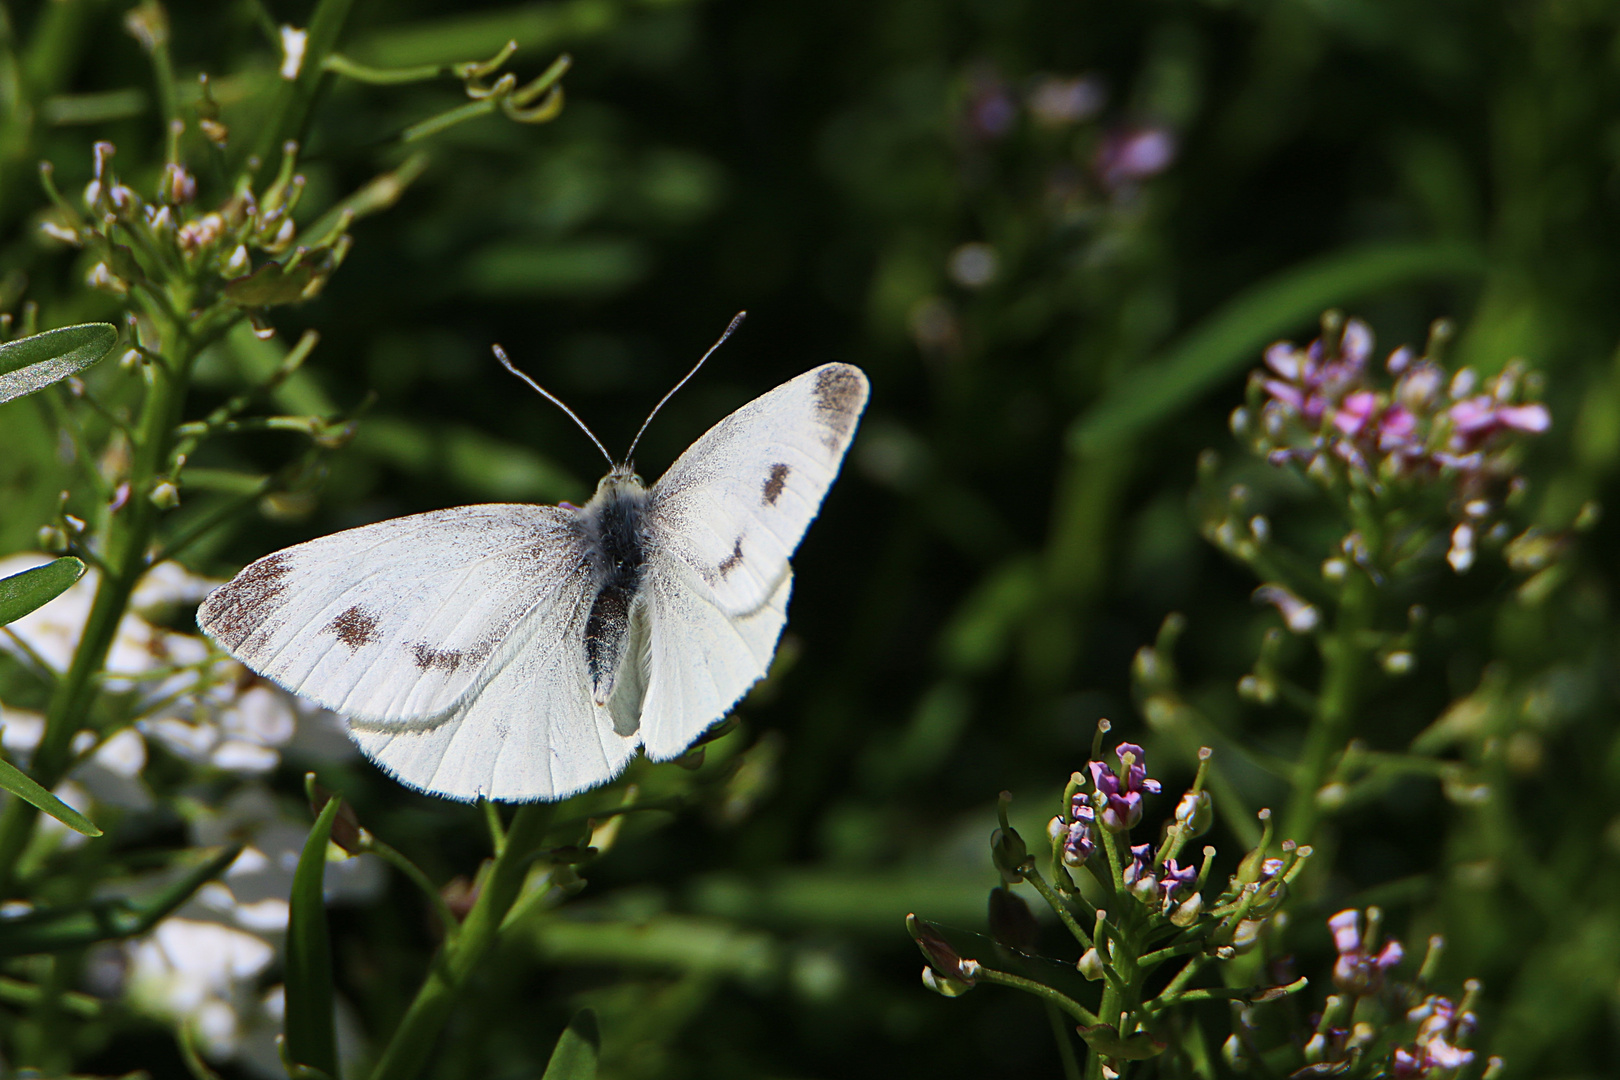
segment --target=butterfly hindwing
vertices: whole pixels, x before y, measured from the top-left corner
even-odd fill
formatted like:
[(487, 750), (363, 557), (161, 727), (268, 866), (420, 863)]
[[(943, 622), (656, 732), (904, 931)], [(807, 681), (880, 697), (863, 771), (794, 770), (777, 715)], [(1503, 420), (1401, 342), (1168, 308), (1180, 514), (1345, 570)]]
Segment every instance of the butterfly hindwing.
[(744, 616), (724, 612), (707, 583), (686, 565), (672, 559), (664, 564), (650, 563), (645, 588), (650, 634), (645, 695), (641, 711), (641, 738), (648, 757), (657, 762), (677, 757), (709, 726), (726, 715), (747, 690), (767, 672), (785, 621), (792, 584), (791, 569), (781, 577), (771, 597)]
[[(484, 682), (447, 715), (424, 722), (350, 722), (350, 734), (368, 757), (409, 786), (456, 799), (487, 798), (506, 801), (557, 800), (607, 781), (624, 768), (641, 739), (632, 721), (624, 720), (627, 710), (600, 706), (593, 702), (586, 671), (583, 634), (594, 584), (584, 577), (565, 581), (528, 613)], [(627, 681), (631, 693), (640, 693), (636, 684)]]

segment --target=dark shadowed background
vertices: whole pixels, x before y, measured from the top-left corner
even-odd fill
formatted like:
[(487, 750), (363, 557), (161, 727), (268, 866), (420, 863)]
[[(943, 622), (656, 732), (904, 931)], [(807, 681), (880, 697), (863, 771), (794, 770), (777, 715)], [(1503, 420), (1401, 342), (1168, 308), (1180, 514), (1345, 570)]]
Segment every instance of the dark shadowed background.
[[(1056, 1076), (1048, 1020), (1030, 1000), (991, 987), (951, 1002), (925, 992), (901, 920), (910, 911), (982, 931), (996, 793), (1014, 791), (1015, 817), (1036, 835), (1101, 716), (1146, 748), (1168, 791), (1190, 778), (1193, 749), (1212, 740), (1286, 760), (1300, 736), (1289, 710), (1244, 704), (1234, 689), (1276, 613), (1250, 602), (1254, 581), (1201, 538), (1191, 500), (1204, 448), (1305, 548), (1322, 532), (1302, 488), (1240, 454), (1226, 423), (1266, 342), (1311, 337), (1320, 311), (1338, 306), (1369, 321), (1384, 351), (1455, 318), (1452, 362), (1494, 371), (1516, 356), (1545, 373), (1554, 427), (1530, 457), (1526, 519), (1563, 525), (1586, 499), (1612, 497), (1620, 454), (1620, 7), (1594, 0), (1470, 4), (1447, 0), (884, 0), (561, 0), (530, 4), (360, 1), (341, 50), (379, 68), (485, 58), (513, 39), (525, 78), (570, 52), (563, 114), (543, 126), (487, 116), (401, 146), (403, 128), (464, 101), (454, 80), (394, 87), (332, 81), (304, 145), (309, 213), (418, 151), (427, 164), (394, 208), (357, 224), (352, 255), (321, 297), (277, 316), (278, 349), (313, 327), (321, 344), (278, 404), (300, 412), (367, 411), (323, 478), (193, 551), (192, 568), (219, 577), (284, 544), (394, 515), (476, 501), (584, 501), (605, 466), (584, 436), (490, 359), (496, 341), (620, 452), (649, 408), (743, 308), (749, 321), (656, 420), (637, 455), (648, 480), (727, 410), (829, 359), (861, 365), (873, 398), (843, 474), (804, 542), (780, 669), (740, 710), (746, 773), (726, 801), (630, 824), (573, 904), (586, 928), (498, 962), (463, 1001), (439, 1077), (536, 1076), (571, 1008), (599, 1010), (613, 1077)], [(1485, 980), (1487, 1045), (1519, 1076), (1604, 1076), (1613, 1057), (1620, 976), (1620, 743), (1614, 739), (1613, 527), (1599, 526), (1564, 590), (1544, 606), (1475, 619), (1505, 587), (1496, 568), (1435, 587), (1457, 605), (1398, 697), (1371, 702), (1356, 731), (1373, 746), (1402, 746), (1492, 665), (1552, 680), (1541, 754), (1510, 779), (1530, 847), (1512, 860), (1482, 849), (1434, 783), (1412, 781), (1350, 815), (1340, 833), (1327, 906), (1379, 896), (1407, 940), (1445, 931), (1448, 977)], [(162, 161), (147, 63), (111, 1), (9, 4), (18, 34), (56, 19), (55, 91), (113, 93), (104, 115), (47, 117), (24, 145), (0, 146), (0, 266), (54, 325), (108, 316), (75, 285), (88, 264), (37, 238), (35, 162), (49, 157), (70, 193), (89, 179), (91, 139), (112, 139), (123, 175), (150, 183)], [(421, 973), (432, 939), (417, 896), (395, 881), (386, 904), (336, 910), (338, 980), (362, 1031), (389, 1031)], [(404, 791), (359, 761), (332, 774), (370, 827), (442, 880), (474, 871), (486, 845), (476, 812)], [(237, 84), (277, 63), (263, 24), (304, 23), (305, 3), (173, 2), (173, 54), (183, 81), (206, 69), (230, 123)], [(27, 549), (60, 488), (42, 414), (11, 407), (0, 435), (0, 551)], [(1132, 707), (1130, 661), (1173, 610), (1189, 620), (1176, 658), (1213, 731), (1153, 730)], [(165, 1037), (136, 1029), (108, 1039), (95, 1068), (179, 1068)], [(292, 454), (296, 438), (269, 434), (219, 444), (199, 466), (264, 471)], [(1285, 783), (1257, 765), (1237, 771), (1250, 810), (1281, 798)], [(607, 916), (639, 918), (658, 942), (588, 929)], [(1226, 1036), (1218, 1008), (1208, 1015), (1211, 1046)]]

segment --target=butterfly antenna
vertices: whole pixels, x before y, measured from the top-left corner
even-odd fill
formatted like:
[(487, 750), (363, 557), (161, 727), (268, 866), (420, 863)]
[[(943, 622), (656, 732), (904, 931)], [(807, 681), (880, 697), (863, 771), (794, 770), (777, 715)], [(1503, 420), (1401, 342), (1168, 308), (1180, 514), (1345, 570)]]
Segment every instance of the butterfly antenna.
[(496, 358), (508, 371), (522, 380), (538, 393), (558, 407), (582, 429), (607, 460), (610, 468), (616, 468), (617, 464), (591, 429), (562, 401), (539, 385), (536, 381), (513, 365), (500, 345), (496, 344), (491, 347)]
[(746, 318), (746, 311), (740, 311), (733, 319), (720, 337), (702, 356), (693, 367), (654, 407), (635, 436), (625, 457), (625, 463), (631, 462), (637, 445), (648, 426), (664, 405), (693, 377), (706, 361), (732, 334)]

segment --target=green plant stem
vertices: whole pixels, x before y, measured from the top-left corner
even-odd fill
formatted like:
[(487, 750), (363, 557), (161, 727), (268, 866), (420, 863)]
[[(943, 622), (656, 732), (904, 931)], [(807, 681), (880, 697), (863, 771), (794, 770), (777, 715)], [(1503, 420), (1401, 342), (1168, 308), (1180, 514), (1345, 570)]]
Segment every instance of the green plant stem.
[(373, 85), (396, 85), (427, 81), (455, 75), (454, 64), (429, 64), (391, 69), (373, 67), (352, 59), (340, 53), (332, 52), (326, 56), (322, 63), (325, 70), (354, 80)]
[(406, 127), (399, 137), (399, 142), (407, 144), (428, 138), (463, 122), (494, 113), (500, 104), (498, 98), (491, 97), (466, 103)]
[(1369, 655), (1362, 638), (1371, 626), (1376, 586), (1365, 573), (1353, 573), (1346, 577), (1334, 628), (1321, 639), (1319, 649), (1324, 668), (1322, 688), (1301, 759), (1280, 836), (1302, 845), (1313, 843), (1322, 816), (1316, 795), (1325, 782), (1336, 754), (1349, 737), (1357, 709), (1362, 676)]
[(1054, 1037), (1057, 1043), (1065, 1080), (1082, 1080), (1078, 1061), (1074, 1052), (1073, 1039), (1056, 1005), (1050, 1001), (1043, 1001), (1044, 1006), (1053, 1030)]
[(1024, 872), (1024, 876), (1049, 905), (1060, 920), (1082, 946), (1089, 949), (1093, 947), (1091, 936), (1078, 923), (1062, 898), (1044, 879), (1037, 870), (1032, 867)]
[(353, 6), (353, 0), (319, 0), (309, 22), (306, 46), (298, 77), (282, 83), (254, 152), (263, 161), (270, 161), (279, 147), (289, 140), (302, 141), (311, 111), (326, 74), (326, 57), (335, 50)]
[[(130, 501), (108, 522), (105, 562), (112, 572), (101, 575), (88, 619), (67, 673), (56, 684), (48, 706), (45, 731), (31, 770), (34, 779), (48, 790), (56, 786), (71, 763), (71, 740), (84, 725), (99, 691), (98, 678), (134, 590), (147, 567), (147, 557), (160, 511), (148, 498), (167, 461), (172, 434), (182, 414), (191, 365), (198, 347), (179, 320), (159, 324), (167, 363), (146, 365), (148, 383), (136, 432), (130, 476)], [(10, 892), (15, 867), (31, 835), (38, 811), (20, 799), (11, 799), (0, 817), (0, 896)]]
[(448, 937), (434, 961), (428, 975), (371, 1074), (370, 1080), (407, 1080), (418, 1075), (428, 1062), (433, 1048), (465, 981), (492, 947), (504, 919), (515, 902), (533, 856), (544, 840), (554, 811), (554, 804), (532, 803), (520, 807), (504, 837), (501, 848), (484, 877), (476, 900), (465, 921)]
[[(1088, 1026), (1098, 1024), (1100, 1017), (1056, 989), (1042, 983), (1006, 972), (980, 966), (975, 978), (979, 980), (1022, 990), (1036, 995)], [(379, 1080), (375, 1075), (371, 1080)]]
[(14, 978), (0, 977), (0, 1003), (27, 1008), (37, 1007), (49, 994), (57, 997), (57, 1005), (64, 1011), (80, 1018), (91, 1019), (101, 1017), (105, 1010), (102, 1002), (91, 995), (70, 990), (62, 991), (28, 983)]
[(1208, 962), (1208, 956), (1196, 956), (1185, 965), (1176, 974), (1161, 992), (1160, 997), (1177, 995)]
[(453, 933), (457, 924), (455, 917), (441, 890), (435, 887), (423, 871), (396, 849), (372, 837), (366, 849), (397, 869), (416, 885), (428, 899), (434, 910), (443, 931), (447, 936)]

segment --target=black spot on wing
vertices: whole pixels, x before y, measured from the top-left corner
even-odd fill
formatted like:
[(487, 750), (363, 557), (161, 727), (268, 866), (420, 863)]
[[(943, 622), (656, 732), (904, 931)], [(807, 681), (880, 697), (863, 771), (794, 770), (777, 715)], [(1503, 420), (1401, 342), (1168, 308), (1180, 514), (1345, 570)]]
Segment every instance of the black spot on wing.
[(770, 473), (762, 487), (762, 505), (774, 505), (784, 488), (791, 471), (788, 465), (781, 463), (771, 465)]
[(464, 660), (464, 651), (457, 649), (437, 649), (419, 641), (411, 646), (413, 659), (418, 668), (424, 670), (439, 670), (447, 673), (456, 671)]
[(829, 365), (818, 373), (812, 392), (818, 420), (835, 433), (837, 438), (828, 442), (834, 445), (851, 432), (864, 405), (866, 393), (866, 382), (859, 370), (849, 365)]
[(740, 536), (736, 541), (732, 552), (717, 567), (718, 572), (722, 578), (728, 577), (729, 573), (742, 563), (744, 557)]
[(252, 563), (230, 582), (212, 592), (206, 599), (199, 613), (199, 623), (228, 649), (236, 649), (281, 606), (281, 594), (287, 587), (283, 579), (292, 569), (290, 557), (284, 552), (278, 552)]
[(381, 636), (378, 632), (379, 621), (376, 614), (358, 605), (354, 605), (345, 610), (324, 627), (322, 632), (334, 634), (342, 644), (355, 651), (378, 640)]

